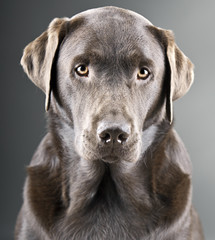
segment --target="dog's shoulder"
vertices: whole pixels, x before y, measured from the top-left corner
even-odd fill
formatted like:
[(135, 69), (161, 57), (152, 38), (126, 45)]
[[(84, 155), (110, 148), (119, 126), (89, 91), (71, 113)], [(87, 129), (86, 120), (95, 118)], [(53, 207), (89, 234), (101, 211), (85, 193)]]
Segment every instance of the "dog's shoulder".
[(178, 166), (182, 172), (186, 174), (191, 175), (192, 171), (192, 166), (189, 155), (183, 142), (177, 132), (174, 128), (172, 128), (168, 136), (168, 138), (166, 146), (166, 154), (169, 160), (173, 162), (174, 162), (174, 164)]
[(26, 189), (27, 197), (30, 209), (37, 217), (38, 222), (40, 222), (45, 228), (49, 229), (53, 223), (55, 215), (60, 211), (63, 206), (62, 195), (62, 177), (60, 169), (61, 168), (59, 159), (56, 154), (52, 142), (51, 136), (48, 133), (43, 139), (37, 149), (34, 155), (30, 164), (27, 169), (28, 176), (27, 180)]
[(43, 138), (40, 143), (37, 149), (34, 154), (30, 163), (29, 167), (33, 167), (46, 166), (52, 168), (56, 168), (59, 164), (59, 160), (56, 154), (56, 152), (53, 146), (53, 140), (49, 132)]
[(181, 216), (184, 211), (186, 210), (186, 216), (190, 214), (186, 209), (186, 206), (190, 205), (191, 176), (191, 166), (189, 157), (183, 143), (174, 129), (171, 128), (157, 148), (153, 160), (151, 161), (152, 175), (152, 185), (153, 191), (159, 200), (163, 209), (163, 213), (166, 222), (172, 223)]

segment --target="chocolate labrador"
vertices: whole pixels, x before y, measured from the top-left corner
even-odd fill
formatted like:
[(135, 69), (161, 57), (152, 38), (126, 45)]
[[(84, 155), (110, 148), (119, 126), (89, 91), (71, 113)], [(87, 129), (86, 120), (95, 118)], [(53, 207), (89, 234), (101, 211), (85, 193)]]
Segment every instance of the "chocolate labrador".
[(58, 18), (53, 20), (46, 31), (25, 48), (21, 63), (28, 76), (46, 95), (45, 107), (47, 112), (48, 132), (40, 144), (27, 170), (28, 174), (24, 189), (24, 202), (17, 221), (15, 235), (18, 240), (108, 240), (202, 240), (203, 236), (198, 216), (192, 205), (191, 164), (188, 155), (182, 142), (173, 127), (173, 101), (183, 96), (189, 89), (193, 81), (193, 66), (191, 62), (176, 45), (172, 32), (153, 26), (147, 19), (131, 11), (113, 7), (104, 7), (83, 12), (71, 18)]

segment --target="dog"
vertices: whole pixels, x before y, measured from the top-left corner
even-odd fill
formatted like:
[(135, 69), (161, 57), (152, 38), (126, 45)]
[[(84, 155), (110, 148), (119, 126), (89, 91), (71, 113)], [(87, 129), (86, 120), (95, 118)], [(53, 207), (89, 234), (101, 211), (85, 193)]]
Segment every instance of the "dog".
[(185, 95), (193, 81), (193, 64), (176, 45), (172, 31), (156, 27), (142, 16), (132, 11), (114, 7), (104, 7), (85, 11), (70, 18), (56, 18), (50, 24), (47, 30), (25, 48), (21, 63), (28, 76), (46, 95), (45, 108), (47, 112), (48, 132), (40, 144), (27, 170), (27, 177), (24, 189), (24, 202), (18, 217), (15, 232), (15, 239), (22, 240), (109, 240), (204, 240), (199, 218), (192, 204), (191, 163), (185, 147), (173, 127), (173, 101)]

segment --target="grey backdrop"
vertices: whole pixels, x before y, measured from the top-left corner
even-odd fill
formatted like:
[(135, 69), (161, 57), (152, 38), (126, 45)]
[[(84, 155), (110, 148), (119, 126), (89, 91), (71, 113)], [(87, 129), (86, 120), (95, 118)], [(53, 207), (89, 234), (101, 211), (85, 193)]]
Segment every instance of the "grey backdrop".
[(40, 140), (45, 134), (44, 94), (31, 83), (23, 72), (19, 63), (24, 46), (42, 33), (54, 17), (71, 16), (79, 12), (90, 8), (108, 5), (113, 5), (131, 9), (147, 17), (155, 25), (174, 30), (178, 45), (195, 64), (195, 82), (189, 93), (183, 98), (175, 103), (176, 128), (184, 141), (192, 159), (193, 167), (194, 203), (201, 217), (207, 240), (215, 239), (215, 193), (214, 189), (215, 177), (215, 142), (214, 138), (215, 134), (215, 92), (215, 81), (214, 77), (215, 65), (214, 57), (215, 51), (215, 31), (214, 27), (215, 19), (215, 1), (203, 0), (156, 0), (117, 0), (80, 0), (76, 1), (70, 0), (45, 0), (23, 0), (19, 1), (6, 0), (1, 1), (0, 30), (1, 34), (0, 79), (1, 88), (0, 95), (0, 172), (0, 240), (13, 239), (13, 230), (16, 217), (22, 202), (22, 190), (25, 177), (25, 167), (29, 162)]

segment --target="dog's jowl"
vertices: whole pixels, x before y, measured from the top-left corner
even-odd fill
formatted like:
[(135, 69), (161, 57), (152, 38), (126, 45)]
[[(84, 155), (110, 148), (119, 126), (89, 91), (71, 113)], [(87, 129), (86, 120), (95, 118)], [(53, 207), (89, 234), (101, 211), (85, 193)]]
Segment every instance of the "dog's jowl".
[(173, 127), (173, 101), (183, 96), (189, 89), (193, 81), (193, 64), (176, 45), (172, 32), (153, 26), (147, 19), (131, 11), (113, 7), (106, 7), (86, 11), (71, 18), (58, 18), (53, 20), (46, 31), (25, 48), (21, 63), (28, 76), (46, 95), (45, 107), (47, 112), (48, 131), (35, 153), (31, 162), (27, 169), (27, 177), (24, 189), (24, 202), (17, 220), (15, 238), (19, 240), (169, 240), (202, 240), (203, 236), (198, 216), (192, 205), (191, 164), (186, 149)]

